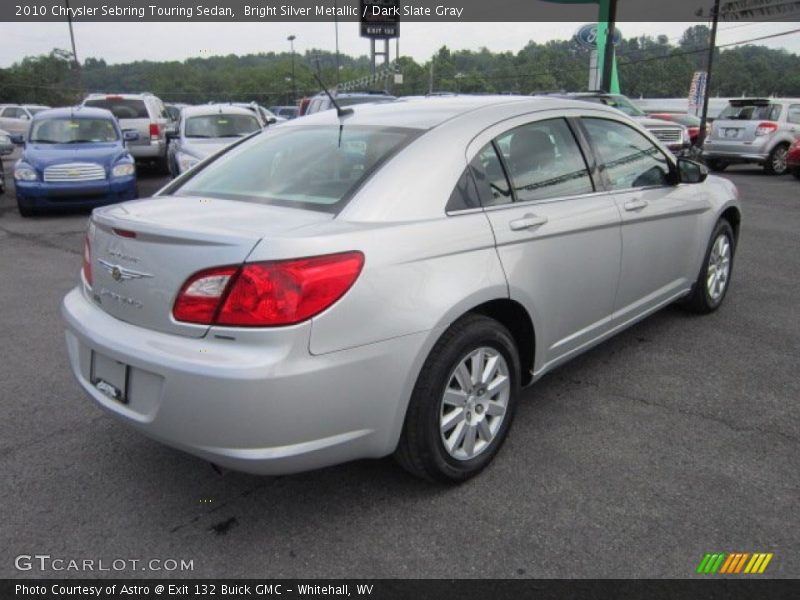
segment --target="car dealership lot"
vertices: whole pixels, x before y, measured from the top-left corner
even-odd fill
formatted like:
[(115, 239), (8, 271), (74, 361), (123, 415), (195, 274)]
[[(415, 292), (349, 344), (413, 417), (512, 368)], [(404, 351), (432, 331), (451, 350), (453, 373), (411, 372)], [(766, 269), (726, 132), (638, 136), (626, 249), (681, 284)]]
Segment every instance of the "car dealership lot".
[[(800, 183), (790, 177), (768, 177), (758, 168), (740, 167), (725, 173), (740, 187), (744, 213), (741, 240), (729, 296), (719, 312), (700, 318), (670, 307), (552, 373), (524, 393), (513, 431), (500, 455), (483, 474), (459, 487), (447, 488), (416, 480), (386, 460), (364, 461), (291, 477), (260, 478), (230, 472), (221, 477), (202, 461), (153, 442), (109, 418), (84, 395), (68, 370), (58, 303), (77, 281), (86, 214), (20, 218), (10, 190), (0, 198), (0, 331), (0, 464), (6, 483), (0, 491), (4, 527), (0, 531), (1, 576), (80, 576), (82, 572), (16, 571), (13, 560), (20, 554), (44, 554), (67, 559), (193, 559), (194, 570), (174, 575), (238, 577), (684, 577), (693, 574), (705, 552), (775, 552), (768, 575), (800, 577), (796, 504), (800, 489), (800, 379), (798, 375), (800, 348), (800, 263), (797, 256), (800, 221)], [(157, 190), (165, 181), (144, 171), (139, 185), (142, 196)], [(124, 570), (85, 575), (162, 576), (166, 573)]]

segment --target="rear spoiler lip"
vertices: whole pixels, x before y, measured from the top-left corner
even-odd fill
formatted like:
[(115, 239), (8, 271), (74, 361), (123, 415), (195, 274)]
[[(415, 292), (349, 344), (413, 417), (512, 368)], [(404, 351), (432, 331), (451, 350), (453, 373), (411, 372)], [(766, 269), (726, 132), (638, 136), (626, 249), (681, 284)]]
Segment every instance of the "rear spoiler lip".
[(767, 106), (773, 103), (769, 98), (742, 98), (740, 99), (730, 99), (729, 104), (736, 107), (745, 106)]

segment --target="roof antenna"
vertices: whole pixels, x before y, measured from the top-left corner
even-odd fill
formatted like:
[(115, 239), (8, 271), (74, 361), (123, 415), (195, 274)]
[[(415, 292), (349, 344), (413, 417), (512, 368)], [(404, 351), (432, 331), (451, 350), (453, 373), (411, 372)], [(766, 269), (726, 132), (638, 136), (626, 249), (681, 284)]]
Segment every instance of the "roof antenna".
[[(312, 70), (310, 71), (314, 77), (319, 85), (328, 97), (333, 105), (336, 109), (338, 117), (343, 117), (353, 113), (354, 112), (352, 108), (342, 108), (337, 102), (333, 96), (324, 84), (318, 74)], [(319, 62), (317, 62), (317, 66), (319, 67)]]

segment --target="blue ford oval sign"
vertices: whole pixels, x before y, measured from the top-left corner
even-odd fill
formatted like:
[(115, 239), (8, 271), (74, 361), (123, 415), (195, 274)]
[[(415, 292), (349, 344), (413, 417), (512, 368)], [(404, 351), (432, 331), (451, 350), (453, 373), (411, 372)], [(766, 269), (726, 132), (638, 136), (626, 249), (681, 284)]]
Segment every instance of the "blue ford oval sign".
[[(597, 49), (598, 24), (594, 23), (582, 25), (575, 34), (575, 38), (580, 45), (592, 49)], [(622, 41), (622, 36), (619, 28), (614, 28), (613, 43), (616, 46)]]

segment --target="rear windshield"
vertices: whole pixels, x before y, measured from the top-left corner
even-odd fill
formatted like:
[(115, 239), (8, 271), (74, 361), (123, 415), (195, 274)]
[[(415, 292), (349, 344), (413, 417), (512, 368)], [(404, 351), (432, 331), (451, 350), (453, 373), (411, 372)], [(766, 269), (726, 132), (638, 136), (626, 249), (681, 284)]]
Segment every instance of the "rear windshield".
[(729, 104), (720, 114), (718, 119), (725, 120), (776, 120), (780, 117), (781, 109), (781, 105), (777, 104), (759, 105), (741, 105), (737, 106)]
[(317, 126), (281, 128), (257, 136), (225, 153), (201, 170), (171, 193), (180, 196), (199, 196), (296, 207), (328, 212), (338, 212), (362, 183), (382, 164), (421, 132), (415, 129), (353, 126), (341, 128), (337, 126)]
[(606, 105), (615, 108), (632, 117), (638, 117), (645, 116), (645, 113), (635, 106), (624, 96), (579, 96), (578, 99)]
[(47, 110), (47, 107), (26, 107), (28, 111), (32, 116), (37, 114), (38, 113), (44, 111), (42, 110)]
[(117, 130), (113, 121), (109, 119), (101, 119), (83, 118), (77, 119), (59, 118), (34, 121), (30, 133), (30, 142), (45, 144), (68, 144), (110, 142), (118, 141), (119, 137)]
[(88, 100), (83, 104), (86, 106), (108, 109), (119, 119), (132, 119), (139, 118), (144, 119), (149, 117), (144, 100), (126, 99), (110, 97), (111, 98), (94, 99)]
[(188, 138), (231, 138), (242, 137), (260, 129), (259, 121), (253, 116), (237, 114), (218, 114), (193, 117), (186, 119), (184, 135)]

